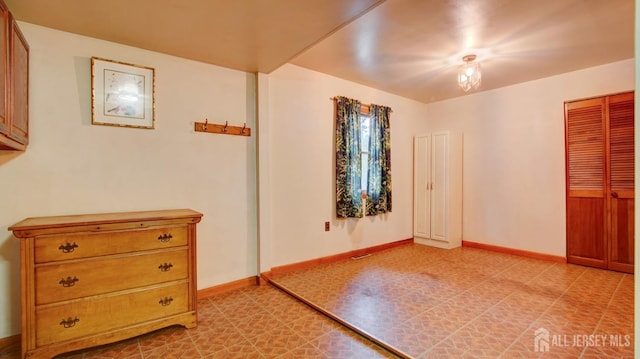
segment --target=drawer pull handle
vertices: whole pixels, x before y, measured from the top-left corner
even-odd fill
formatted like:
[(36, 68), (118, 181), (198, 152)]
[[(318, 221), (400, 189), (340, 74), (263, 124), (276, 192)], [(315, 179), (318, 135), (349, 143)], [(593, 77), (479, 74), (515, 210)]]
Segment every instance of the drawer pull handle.
[(165, 234), (160, 235), (157, 239), (161, 242), (165, 243), (170, 241), (173, 238), (171, 234), (169, 234), (165, 233)]
[(162, 272), (166, 272), (170, 270), (173, 266), (171, 263), (167, 263), (165, 262), (164, 264), (160, 264), (158, 267)]
[(70, 253), (74, 251), (75, 249), (75, 248), (79, 247), (77, 243), (73, 242), (75, 243), (72, 244), (68, 242), (64, 245), (60, 245), (58, 249), (64, 253)]
[(163, 306), (167, 306), (171, 304), (173, 300), (173, 298), (171, 297), (165, 297), (161, 299), (160, 299), (158, 303)]
[(66, 279), (64, 278), (63, 278), (58, 282), (64, 287), (71, 287), (75, 285), (75, 283), (79, 281), (79, 280), (75, 275), (72, 279), (69, 275)]
[(70, 328), (74, 326), (75, 326), (76, 323), (80, 321), (80, 319), (76, 317), (72, 319), (70, 316), (68, 319), (64, 319), (59, 323), (65, 328)]

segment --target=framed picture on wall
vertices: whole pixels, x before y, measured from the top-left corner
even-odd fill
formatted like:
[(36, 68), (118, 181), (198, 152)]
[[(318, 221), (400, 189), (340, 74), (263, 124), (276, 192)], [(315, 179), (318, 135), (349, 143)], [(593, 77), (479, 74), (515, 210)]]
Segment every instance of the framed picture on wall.
[(153, 129), (155, 124), (155, 114), (154, 89), (155, 72), (154, 68), (130, 64), (96, 57), (91, 57), (92, 79), (92, 124)]

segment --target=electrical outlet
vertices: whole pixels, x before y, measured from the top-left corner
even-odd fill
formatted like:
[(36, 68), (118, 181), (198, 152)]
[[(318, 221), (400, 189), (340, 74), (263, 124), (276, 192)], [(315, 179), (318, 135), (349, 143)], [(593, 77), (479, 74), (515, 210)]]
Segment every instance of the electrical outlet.
[(330, 222), (326, 221), (328, 222), (325, 222), (325, 231), (330, 231)]

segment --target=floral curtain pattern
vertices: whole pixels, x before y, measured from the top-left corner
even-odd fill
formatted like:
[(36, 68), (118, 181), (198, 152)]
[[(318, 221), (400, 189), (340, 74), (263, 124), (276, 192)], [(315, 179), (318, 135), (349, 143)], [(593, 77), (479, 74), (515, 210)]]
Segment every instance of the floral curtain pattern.
[(362, 201), (361, 194), (361, 165), (360, 120), (361, 102), (343, 97), (337, 97), (336, 104), (336, 143), (335, 147), (336, 153), (336, 210), (338, 218), (358, 218), (363, 217)]
[(368, 149), (369, 154), (368, 159), (368, 175), (367, 194), (365, 214), (368, 216), (382, 213), (391, 212), (392, 208), (391, 160), (390, 151), (390, 127), (389, 120), (391, 109), (388, 107), (371, 104), (370, 109), (370, 141)]

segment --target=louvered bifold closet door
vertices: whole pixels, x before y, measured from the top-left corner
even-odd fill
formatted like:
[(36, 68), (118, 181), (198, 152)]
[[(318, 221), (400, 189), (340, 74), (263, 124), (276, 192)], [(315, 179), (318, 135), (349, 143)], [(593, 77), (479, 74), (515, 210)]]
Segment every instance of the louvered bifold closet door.
[(616, 95), (610, 96), (608, 100), (609, 144), (608, 148), (609, 168), (609, 192), (607, 196), (609, 200), (610, 218), (609, 259), (609, 269), (633, 273), (634, 241), (634, 99), (633, 92)]
[(606, 225), (605, 178), (605, 102), (604, 98), (570, 102), (565, 104), (565, 126), (567, 198), (567, 260), (572, 263), (580, 264), (603, 268), (607, 266), (606, 250), (608, 243)]

